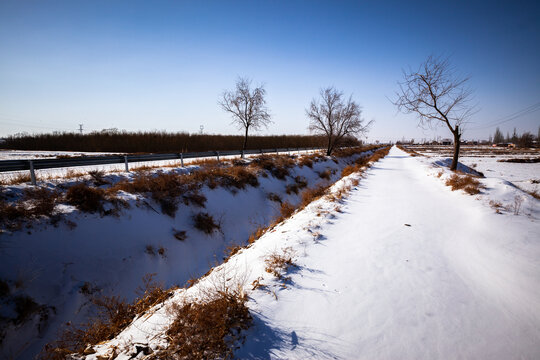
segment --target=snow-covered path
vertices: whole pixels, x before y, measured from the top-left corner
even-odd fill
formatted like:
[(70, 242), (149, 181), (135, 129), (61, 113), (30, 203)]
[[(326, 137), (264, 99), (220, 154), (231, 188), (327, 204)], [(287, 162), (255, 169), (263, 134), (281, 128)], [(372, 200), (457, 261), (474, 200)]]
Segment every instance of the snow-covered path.
[(261, 290), (253, 293), (250, 307), (256, 315), (255, 327), (249, 332), (246, 344), (237, 354), (239, 358), (269, 358), (290, 359), (313, 358), (366, 359), (540, 359), (540, 227), (538, 222), (524, 216), (498, 215), (472, 196), (450, 191), (439, 179), (427, 175), (425, 165), (394, 147), (386, 158), (376, 163), (346, 201), (343, 212), (319, 224), (319, 242), (307, 248), (297, 259), (298, 269), (292, 273), (292, 284), (277, 294), (278, 300)]

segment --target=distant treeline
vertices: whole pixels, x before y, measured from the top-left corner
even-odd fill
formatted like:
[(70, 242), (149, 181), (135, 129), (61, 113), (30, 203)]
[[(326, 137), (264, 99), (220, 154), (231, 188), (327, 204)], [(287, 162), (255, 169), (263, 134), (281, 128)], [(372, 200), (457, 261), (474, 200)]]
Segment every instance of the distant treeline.
[[(65, 133), (59, 134), (44, 134), (7, 137), (1, 147), (7, 149), (30, 150), (69, 151), (100, 152), (143, 153), (150, 152), (156, 153), (163, 152), (190, 152), (236, 150), (241, 150), (243, 142), (243, 136), (229, 135), (215, 135), (159, 132), (118, 132), (112, 133), (97, 132), (88, 134)], [(325, 147), (327, 138), (323, 136), (297, 135), (275, 135), (273, 136), (252, 136), (248, 138), (247, 149), (295, 148), (300, 147)], [(348, 138), (341, 146), (357, 145), (360, 143), (356, 139)]]

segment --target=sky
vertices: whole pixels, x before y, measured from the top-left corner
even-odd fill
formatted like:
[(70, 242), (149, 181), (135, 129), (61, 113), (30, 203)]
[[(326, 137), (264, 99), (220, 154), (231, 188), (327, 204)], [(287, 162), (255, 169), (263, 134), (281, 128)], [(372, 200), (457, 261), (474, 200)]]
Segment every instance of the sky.
[(466, 139), (487, 139), (497, 125), (505, 133), (529, 131), (536, 135), (540, 124), (540, 1), (294, 1), (42, 1), (0, 0), (0, 137), (22, 132), (77, 131), (82, 123), (84, 133), (109, 128), (131, 131), (200, 132), (218, 134), (242, 134), (217, 103), (223, 91), (233, 88), (238, 77), (249, 77), (255, 85), (264, 85), (273, 123), (257, 134), (307, 134), (309, 122), (304, 111), (322, 87), (333, 86), (362, 105), (364, 119), (375, 121), (367, 137), (368, 141), (393, 141), (403, 139), (427, 139), (451, 137), (448, 128), (421, 129), (415, 115), (398, 113), (392, 102), (404, 69), (415, 69), (430, 55), (447, 56), (459, 75), (468, 76), (478, 111), (470, 118), (462, 136)]

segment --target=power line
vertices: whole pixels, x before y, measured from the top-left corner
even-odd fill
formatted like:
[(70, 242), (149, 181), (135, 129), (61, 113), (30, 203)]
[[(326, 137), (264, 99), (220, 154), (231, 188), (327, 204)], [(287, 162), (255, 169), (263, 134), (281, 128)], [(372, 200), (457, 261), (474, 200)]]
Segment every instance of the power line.
[(489, 128), (500, 125), (507, 122), (514, 120), (518, 118), (535, 112), (540, 110), (540, 102), (539, 102), (506, 116), (486, 125), (474, 128), (468, 130), (477, 130)]

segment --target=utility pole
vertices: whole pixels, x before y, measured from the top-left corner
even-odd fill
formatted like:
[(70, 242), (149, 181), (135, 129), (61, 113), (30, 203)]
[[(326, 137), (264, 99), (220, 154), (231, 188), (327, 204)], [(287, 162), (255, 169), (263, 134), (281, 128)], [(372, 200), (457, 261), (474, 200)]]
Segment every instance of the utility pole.
[(79, 130), (81, 136), (83, 133), (83, 124), (79, 124)]

